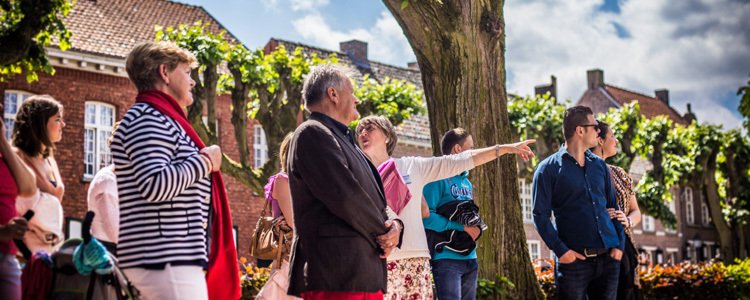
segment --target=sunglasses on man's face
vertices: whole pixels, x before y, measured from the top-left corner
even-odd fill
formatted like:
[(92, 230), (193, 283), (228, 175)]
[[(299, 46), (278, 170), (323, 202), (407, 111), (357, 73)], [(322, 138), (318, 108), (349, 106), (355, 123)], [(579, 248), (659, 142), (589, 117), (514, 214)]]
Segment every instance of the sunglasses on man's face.
[(599, 131), (598, 124), (588, 124), (586, 125), (578, 125), (581, 127), (592, 127), (596, 130)]

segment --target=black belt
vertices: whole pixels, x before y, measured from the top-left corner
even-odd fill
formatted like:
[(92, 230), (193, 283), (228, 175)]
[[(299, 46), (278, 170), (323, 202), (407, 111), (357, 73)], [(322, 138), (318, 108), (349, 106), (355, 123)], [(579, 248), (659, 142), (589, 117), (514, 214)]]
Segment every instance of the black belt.
[(604, 254), (609, 253), (609, 249), (607, 248), (594, 249), (586, 248), (573, 248), (572, 250), (586, 257), (596, 257), (596, 256)]

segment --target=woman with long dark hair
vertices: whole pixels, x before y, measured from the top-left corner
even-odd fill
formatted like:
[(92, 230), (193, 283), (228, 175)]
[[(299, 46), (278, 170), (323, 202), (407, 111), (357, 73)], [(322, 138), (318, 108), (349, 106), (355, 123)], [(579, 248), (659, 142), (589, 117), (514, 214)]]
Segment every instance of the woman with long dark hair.
[(66, 125), (63, 119), (63, 105), (49, 95), (35, 95), (25, 100), (17, 112), (12, 137), (12, 144), (16, 148), (16, 152), (33, 172), (38, 191), (30, 197), (18, 196), (16, 206), (18, 213), (23, 214), (28, 210), (32, 210), (36, 213), (29, 223), (29, 229), (25, 236), (24, 241), (26, 245), (33, 253), (40, 249), (51, 253), (55, 245), (64, 239), (62, 230), (63, 222), (62, 202), (65, 188), (55, 157), (55, 143), (61, 141), (63, 129)]
[[(608, 164), (609, 169), (612, 176), (613, 186), (620, 210), (608, 209), (611, 218), (619, 220), (625, 228), (626, 238), (626, 244), (621, 263), (617, 295), (617, 299), (639, 299), (638, 287), (636, 283), (638, 279), (637, 270), (637, 253), (632, 238), (631, 228), (640, 222), (641, 215), (635, 195), (633, 181), (627, 172), (620, 167)], [(599, 133), (597, 138), (598, 142), (597, 146), (588, 149), (596, 155), (604, 159), (614, 156), (617, 152), (617, 146), (618, 140), (614, 137), (614, 133), (608, 124), (598, 120)]]

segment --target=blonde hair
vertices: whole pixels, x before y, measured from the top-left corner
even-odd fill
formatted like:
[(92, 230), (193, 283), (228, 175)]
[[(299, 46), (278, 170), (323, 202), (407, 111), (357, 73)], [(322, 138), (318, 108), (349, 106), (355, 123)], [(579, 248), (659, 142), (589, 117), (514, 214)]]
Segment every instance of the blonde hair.
[(196, 57), (189, 51), (172, 42), (160, 41), (162, 42), (147, 42), (136, 45), (131, 51), (126, 59), (126, 70), (130, 79), (139, 91), (154, 89), (155, 85), (161, 78), (159, 72), (159, 66), (164, 65), (168, 71), (173, 71), (180, 63), (187, 63), (192, 69), (198, 66)]
[(280, 165), (280, 170), (281, 172), (286, 174), (286, 168), (287, 157), (293, 135), (293, 132), (289, 132), (284, 138), (281, 144), (280, 145), (279, 155), (280, 161), (281, 167)]

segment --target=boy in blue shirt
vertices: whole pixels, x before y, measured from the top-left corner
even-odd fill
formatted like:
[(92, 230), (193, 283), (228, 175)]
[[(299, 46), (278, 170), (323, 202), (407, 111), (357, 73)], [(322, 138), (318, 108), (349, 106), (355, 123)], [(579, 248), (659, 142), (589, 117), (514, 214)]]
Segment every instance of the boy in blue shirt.
[[(478, 265), (476, 259), (476, 248), (467, 255), (460, 254), (446, 247), (441, 253), (435, 253), (432, 262), (433, 275), (438, 299), (476, 299), (476, 286), (478, 274)], [(450, 178), (430, 183), (424, 187), (423, 193), (430, 210), (430, 217), (423, 219), (425, 229), (441, 232), (449, 230), (463, 231), (469, 234), (475, 241), (481, 232), (478, 226), (465, 226), (436, 213), (437, 208), (447, 203), (458, 200), (473, 200), (473, 191), (471, 183), (467, 178), (469, 171), (465, 171), (460, 174)], [(473, 149), (474, 145), (472, 138), (466, 131), (460, 128), (449, 130), (441, 139), (441, 149), (444, 155), (455, 154), (468, 150)]]

